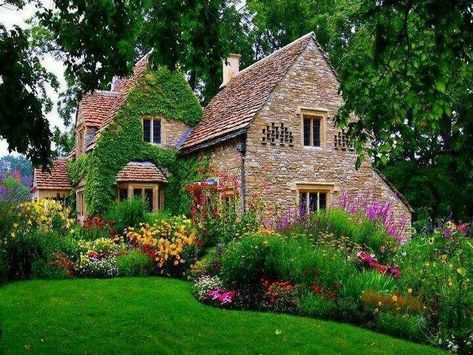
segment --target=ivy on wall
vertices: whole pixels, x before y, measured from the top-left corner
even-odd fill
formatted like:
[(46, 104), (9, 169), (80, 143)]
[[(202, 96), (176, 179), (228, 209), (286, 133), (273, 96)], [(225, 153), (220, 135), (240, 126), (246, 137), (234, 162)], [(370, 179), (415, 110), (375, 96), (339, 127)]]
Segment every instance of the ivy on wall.
[(202, 116), (202, 109), (196, 97), (182, 75), (162, 67), (152, 71), (147, 71), (129, 92), (125, 102), (116, 115), (113, 122), (103, 131), (97, 141), (94, 151), (80, 157), (69, 164), (68, 169), (73, 185), (79, 183), (81, 179), (85, 180), (84, 194), (87, 205), (87, 213), (91, 215), (105, 212), (112, 203), (116, 195), (116, 175), (129, 161), (151, 161), (156, 165), (167, 169), (172, 174), (168, 178), (165, 193), (165, 209), (174, 214), (186, 213), (191, 200), (184, 189), (188, 183), (201, 180), (205, 177), (198, 173), (200, 166), (207, 165), (206, 160), (186, 159), (178, 158), (176, 149), (162, 148), (143, 141), (142, 134), (142, 116), (158, 116), (173, 120), (178, 120), (193, 126), (199, 122)]

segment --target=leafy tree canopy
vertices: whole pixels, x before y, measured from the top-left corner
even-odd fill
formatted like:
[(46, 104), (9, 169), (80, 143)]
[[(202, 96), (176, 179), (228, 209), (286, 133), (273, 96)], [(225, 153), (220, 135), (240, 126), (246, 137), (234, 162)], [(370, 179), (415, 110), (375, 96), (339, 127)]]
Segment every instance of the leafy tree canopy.
[[(29, 31), (24, 30), (17, 26), (8, 29), (0, 23), (0, 138), (6, 139), (10, 149), (27, 155), (35, 165), (41, 164), (47, 166), (50, 162), (50, 134), (49, 126), (44, 114), (51, 110), (51, 103), (46, 94), (46, 83), (57, 88), (57, 80), (41, 66), (41, 57), (29, 43)], [(25, 2), (16, 0), (0, 1), (0, 7), (7, 6), (23, 6)]]
[[(473, 6), (471, 1), (413, 0), (391, 1), (343, 1), (248, 0), (248, 6), (255, 14), (253, 20), (260, 48), (265, 54), (312, 30), (329, 55), (341, 78), (341, 91), (345, 104), (338, 117), (339, 124), (348, 128), (361, 157), (367, 153), (374, 157), (377, 164), (408, 198), (414, 207), (427, 209), (433, 219), (451, 214), (459, 220), (473, 217), (473, 203), (470, 197), (473, 192), (473, 141), (473, 66), (472, 62), (473, 30)], [(354, 122), (349, 119), (351, 114), (356, 114), (361, 120)]]

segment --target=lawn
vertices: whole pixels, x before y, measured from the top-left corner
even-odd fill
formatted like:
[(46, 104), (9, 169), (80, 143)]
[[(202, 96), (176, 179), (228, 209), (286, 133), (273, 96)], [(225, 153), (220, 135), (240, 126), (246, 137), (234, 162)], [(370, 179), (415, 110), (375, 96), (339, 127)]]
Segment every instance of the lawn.
[(0, 288), (0, 353), (18, 353), (27, 350), (32, 353), (167, 353), (171, 354), (196, 353), (350, 353), (414, 354), (441, 352), (430, 347), (397, 339), (345, 324), (279, 314), (223, 310), (202, 305), (191, 296), (191, 283), (172, 279), (148, 277), (150, 278), (82, 279), (54, 281), (25, 281), (12, 284)]

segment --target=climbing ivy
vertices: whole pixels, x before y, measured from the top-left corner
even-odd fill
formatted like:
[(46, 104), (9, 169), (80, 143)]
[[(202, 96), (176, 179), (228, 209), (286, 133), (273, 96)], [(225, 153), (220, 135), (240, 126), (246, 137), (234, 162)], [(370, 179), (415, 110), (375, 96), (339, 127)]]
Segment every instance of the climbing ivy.
[(114, 200), (116, 193), (116, 175), (129, 161), (151, 161), (156, 165), (168, 170), (171, 174), (168, 178), (165, 195), (165, 208), (172, 213), (185, 213), (190, 202), (184, 186), (190, 182), (197, 181), (203, 178), (198, 172), (201, 165), (207, 165), (206, 160), (188, 159), (179, 158), (177, 149), (162, 148), (143, 141), (142, 136), (142, 116), (158, 116), (173, 120), (179, 120), (192, 126), (198, 123), (202, 115), (202, 110), (200, 104), (182, 75), (164, 68), (159, 68), (153, 71), (148, 70), (130, 91), (124, 103), (110, 124), (100, 135), (93, 151), (70, 163), (68, 168), (73, 184), (77, 184), (81, 179), (85, 179), (85, 197), (87, 205), (87, 213), (91, 215), (105, 212)]

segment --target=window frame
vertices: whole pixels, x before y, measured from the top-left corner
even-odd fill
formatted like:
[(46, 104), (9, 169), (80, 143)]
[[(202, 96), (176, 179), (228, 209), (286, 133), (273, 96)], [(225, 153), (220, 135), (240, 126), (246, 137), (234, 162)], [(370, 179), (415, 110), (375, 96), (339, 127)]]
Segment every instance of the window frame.
[[(158, 117), (143, 117), (142, 120), (142, 140), (147, 143), (149, 143), (155, 145), (162, 145), (164, 144), (163, 129), (163, 119)], [(154, 140), (154, 128), (156, 120), (157, 122), (158, 120), (160, 125), (159, 129), (160, 135), (160, 139), (159, 143), (155, 143)], [(146, 141), (145, 138), (144, 128), (145, 124), (145, 120), (150, 121), (150, 141)]]
[(139, 197), (135, 194), (135, 190), (140, 191), (139, 198), (145, 199), (145, 190), (152, 190), (152, 205), (151, 212), (155, 212), (164, 209), (164, 193), (165, 185), (161, 183), (130, 182), (120, 182), (117, 187), (117, 192), (115, 198), (116, 201), (120, 201), (120, 190), (127, 190), (127, 199), (134, 197)]
[(299, 209), (301, 206), (301, 202), (300, 195), (303, 193), (307, 193), (306, 207), (305, 210), (307, 214), (311, 213), (309, 208), (310, 204), (310, 194), (317, 193), (317, 210), (312, 212), (316, 212), (320, 210), (320, 193), (324, 193), (326, 195), (325, 208), (326, 209), (330, 208), (330, 203), (331, 205), (332, 198), (334, 191), (334, 184), (328, 183), (321, 183), (317, 184), (307, 183), (300, 183), (296, 185), (296, 204)]
[[(320, 150), (325, 148), (327, 139), (326, 134), (326, 123), (328, 114), (328, 110), (322, 109), (311, 108), (307, 108), (299, 107), (299, 113), (301, 120), (301, 143), (305, 150), (306, 149)], [(320, 122), (319, 129), (319, 146), (314, 145), (314, 120), (318, 120)], [(305, 121), (306, 119), (310, 120), (310, 124), (309, 145), (305, 145)]]

